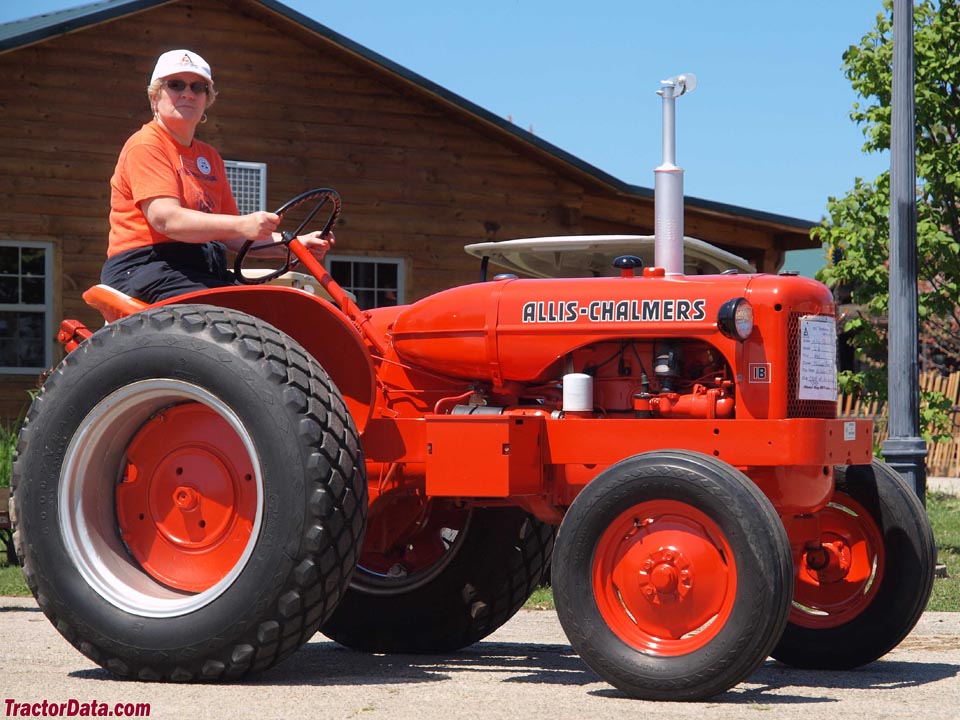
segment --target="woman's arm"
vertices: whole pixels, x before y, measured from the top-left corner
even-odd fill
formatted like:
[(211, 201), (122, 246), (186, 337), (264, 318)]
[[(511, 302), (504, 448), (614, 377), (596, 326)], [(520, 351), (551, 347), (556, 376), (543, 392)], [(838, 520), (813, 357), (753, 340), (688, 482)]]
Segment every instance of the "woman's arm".
[[(236, 253), (248, 239), (256, 242), (279, 241), (281, 236), (275, 232), (280, 219), (275, 213), (260, 211), (243, 215), (219, 214), (207, 213), (182, 207), (178, 199), (170, 197), (157, 197), (142, 202), (143, 213), (154, 230), (174, 240), (190, 243), (202, 243), (210, 241), (220, 241)], [(321, 238), (317, 231), (298, 237), (319, 261), (334, 242), (333, 234), (329, 232), (327, 237)], [(262, 253), (264, 257), (282, 257), (286, 251), (279, 247)]]
[(200, 243), (220, 240), (236, 251), (245, 240), (264, 241), (270, 240), (279, 222), (279, 216), (271, 212), (259, 211), (243, 215), (213, 214), (182, 207), (178, 199), (171, 197), (159, 197), (146, 200), (140, 205), (144, 215), (154, 230), (174, 240), (190, 243)]

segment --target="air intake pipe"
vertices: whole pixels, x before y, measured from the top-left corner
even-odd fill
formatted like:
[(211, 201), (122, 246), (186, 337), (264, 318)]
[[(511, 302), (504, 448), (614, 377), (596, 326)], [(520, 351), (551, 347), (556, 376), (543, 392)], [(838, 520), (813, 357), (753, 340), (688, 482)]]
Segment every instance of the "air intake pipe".
[(667, 274), (683, 274), (684, 262), (684, 208), (683, 169), (675, 165), (676, 155), (675, 99), (696, 88), (696, 77), (689, 73), (661, 81), (662, 88), (656, 93), (662, 97), (662, 164), (655, 169), (655, 265), (664, 269)]

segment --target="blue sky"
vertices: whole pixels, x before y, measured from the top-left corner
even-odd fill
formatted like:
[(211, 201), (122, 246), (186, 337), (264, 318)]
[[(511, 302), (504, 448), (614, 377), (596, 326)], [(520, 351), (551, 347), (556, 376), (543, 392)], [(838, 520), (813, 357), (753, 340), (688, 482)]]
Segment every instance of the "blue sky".
[[(844, 195), (858, 176), (872, 179), (889, 164), (886, 155), (863, 155), (863, 135), (847, 115), (857, 98), (841, 70), (842, 52), (872, 28), (882, 0), (734, 0), (728, 3), (711, 0), (488, 0), (482, 4), (432, 0), (350, 0), (336, 4), (325, 0), (286, 0), (285, 4), (378, 53), (504, 118), (608, 173), (630, 183), (653, 187), (653, 170), (661, 161), (661, 101), (655, 94), (661, 80), (680, 73), (695, 73), (699, 88), (677, 101), (677, 164), (684, 168), (687, 195), (818, 222), (825, 213), (828, 197)], [(0, 3), (0, 23), (84, 3), (75, 0), (32, 0)], [(809, 251), (790, 258), (787, 265), (807, 274), (820, 263), (820, 251)]]

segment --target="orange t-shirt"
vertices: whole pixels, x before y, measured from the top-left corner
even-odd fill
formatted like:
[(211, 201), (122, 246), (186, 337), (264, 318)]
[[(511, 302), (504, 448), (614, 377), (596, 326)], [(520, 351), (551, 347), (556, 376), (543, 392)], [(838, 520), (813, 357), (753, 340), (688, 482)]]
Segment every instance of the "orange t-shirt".
[(130, 137), (121, 151), (111, 183), (111, 203), (109, 240), (107, 256), (111, 257), (123, 251), (173, 241), (152, 228), (141, 209), (142, 201), (159, 197), (179, 198), (181, 206), (203, 212), (236, 215), (238, 210), (226, 176), (223, 160), (212, 146), (195, 139), (189, 147), (181, 145), (154, 121), (150, 121)]

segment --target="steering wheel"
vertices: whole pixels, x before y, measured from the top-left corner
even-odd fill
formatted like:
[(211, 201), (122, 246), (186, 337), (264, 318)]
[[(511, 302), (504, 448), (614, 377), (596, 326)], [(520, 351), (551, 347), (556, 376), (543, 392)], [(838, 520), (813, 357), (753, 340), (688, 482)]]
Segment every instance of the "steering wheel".
[[(303, 193), (288, 201), (274, 212), (282, 217), (280, 221), (282, 225), (286, 213), (301, 204), (316, 200), (315, 204), (301, 223), (292, 231), (280, 230), (281, 240), (255, 244), (251, 239), (245, 242), (237, 255), (234, 268), (235, 275), (241, 283), (251, 285), (265, 283), (286, 273), (298, 265), (301, 260), (290, 251), (289, 245), (292, 240), (299, 235), (319, 211), (328, 201), (332, 203), (332, 209), (321, 231), (322, 236), (327, 235), (333, 228), (341, 214), (341, 198), (337, 192), (328, 188), (317, 188)], [(287, 250), (285, 263), (280, 268), (268, 274), (257, 277), (250, 277), (243, 274), (243, 264), (248, 253), (278, 246), (286, 246)]]

